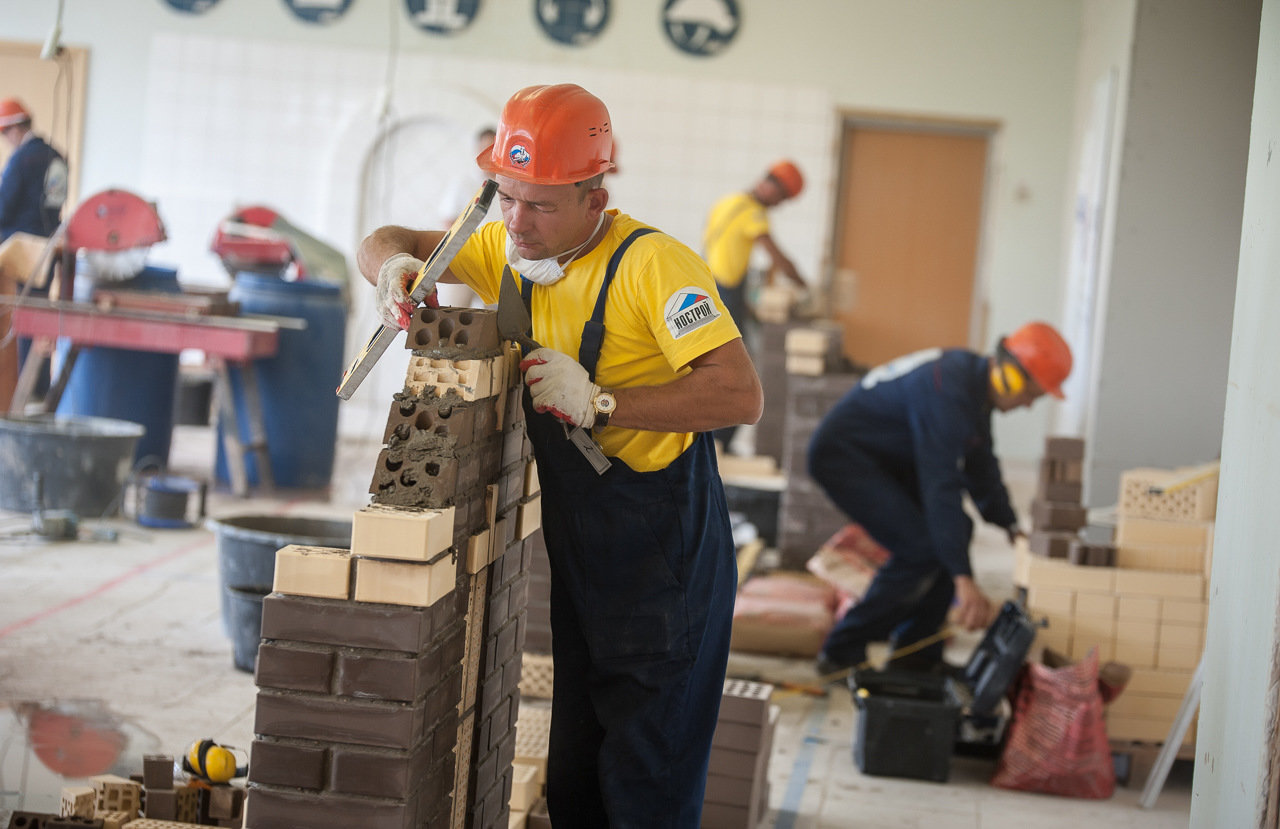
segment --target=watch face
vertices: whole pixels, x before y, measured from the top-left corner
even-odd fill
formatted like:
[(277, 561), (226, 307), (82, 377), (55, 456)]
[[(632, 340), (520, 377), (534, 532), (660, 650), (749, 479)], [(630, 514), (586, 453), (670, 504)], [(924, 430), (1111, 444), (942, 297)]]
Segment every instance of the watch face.
[(593, 407), (597, 412), (607, 414), (612, 412), (616, 407), (616, 399), (611, 393), (603, 392), (596, 396), (593, 402)]

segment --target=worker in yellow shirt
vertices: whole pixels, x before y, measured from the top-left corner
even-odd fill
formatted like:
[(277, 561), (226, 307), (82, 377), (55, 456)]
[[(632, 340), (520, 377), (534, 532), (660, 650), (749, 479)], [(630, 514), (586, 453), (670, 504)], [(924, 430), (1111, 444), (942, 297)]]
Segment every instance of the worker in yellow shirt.
[[(554, 684), (547, 778), (548, 808), (556, 829), (653, 826), (697, 828), (728, 655), (737, 568), (726, 500), (708, 431), (735, 423), (756, 422), (764, 405), (759, 381), (734, 323), (722, 307), (707, 265), (688, 246), (608, 206), (604, 177), (613, 168), (610, 116), (602, 101), (574, 84), (521, 89), (504, 106), (494, 143), (476, 161), (497, 184), (502, 221), (484, 225), (466, 241), (440, 281), (463, 281), (489, 303), (498, 301), (503, 280), (514, 279), (532, 315), (532, 337), (542, 345), (524, 356), (526, 430), (535, 452), (542, 495), (542, 527), (551, 567)], [(380, 317), (403, 328), (410, 312), (406, 287), (440, 239), (441, 233), (384, 226), (365, 239), (357, 254), (362, 273), (376, 285)], [(566, 437), (565, 423), (590, 430), (613, 465), (599, 474)]]
[[(716, 281), (722, 302), (744, 336), (750, 354), (754, 337), (751, 331), (753, 322), (748, 299), (749, 282), (748, 277), (752, 253), (757, 245), (769, 255), (772, 268), (780, 272), (805, 292), (809, 289), (793, 263), (781, 250), (771, 235), (767, 210), (797, 196), (803, 191), (804, 181), (799, 168), (787, 159), (773, 164), (751, 190), (729, 194), (717, 201), (710, 211), (704, 231), (703, 246), (704, 256)], [(737, 431), (735, 425), (716, 432), (714, 436), (727, 449)]]

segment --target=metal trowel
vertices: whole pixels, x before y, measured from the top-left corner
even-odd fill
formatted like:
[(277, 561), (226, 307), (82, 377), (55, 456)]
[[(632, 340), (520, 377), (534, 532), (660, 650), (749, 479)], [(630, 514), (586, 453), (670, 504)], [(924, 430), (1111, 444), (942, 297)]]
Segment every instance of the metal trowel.
[[(500, 336), (518, 343), (526, 352), (542, 347), (529, 336), (532, 323), (529, 311), (525, 304), (510, 267), (505, 265), (500, 286), (497, 314), (497, 323)], [(591, 436), (579, 426), (571, 426), (562, 422), (568, 438), (578, 449), (599, 475), (603, 474), (612, 464)]]

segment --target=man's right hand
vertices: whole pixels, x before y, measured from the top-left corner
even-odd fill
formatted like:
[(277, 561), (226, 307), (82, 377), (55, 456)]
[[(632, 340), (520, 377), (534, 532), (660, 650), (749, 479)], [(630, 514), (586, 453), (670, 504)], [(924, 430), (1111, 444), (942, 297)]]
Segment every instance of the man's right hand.
[(408, 329), (415, 306), (409, 296), (409, 286), (425, 263), (408, 253), (398, 253), (385, 260), (379, 269), (376, 290), (376, 309), (380, 319), (385, 325)]
[(969, 576), (958, 576), (954, 578), (955, 590), (955, 601), (950, 615), (953, 623), (968, 631), (974, 631), (987, 628), (992, 620), (993, 611), (991, 602)]

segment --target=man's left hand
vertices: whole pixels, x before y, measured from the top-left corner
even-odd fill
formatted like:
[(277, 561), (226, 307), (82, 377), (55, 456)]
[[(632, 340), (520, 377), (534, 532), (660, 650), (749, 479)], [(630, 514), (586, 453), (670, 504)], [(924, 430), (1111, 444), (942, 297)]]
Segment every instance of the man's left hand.
[(548, 412), (569, 423), (589, 430), (594, 423), (595, 411), (591, 401), (601, 389), (591, 381), (585, 368), (570, 356), (548, 348), (539, 348), (530, 352), (520, 363), (536, 412)]

